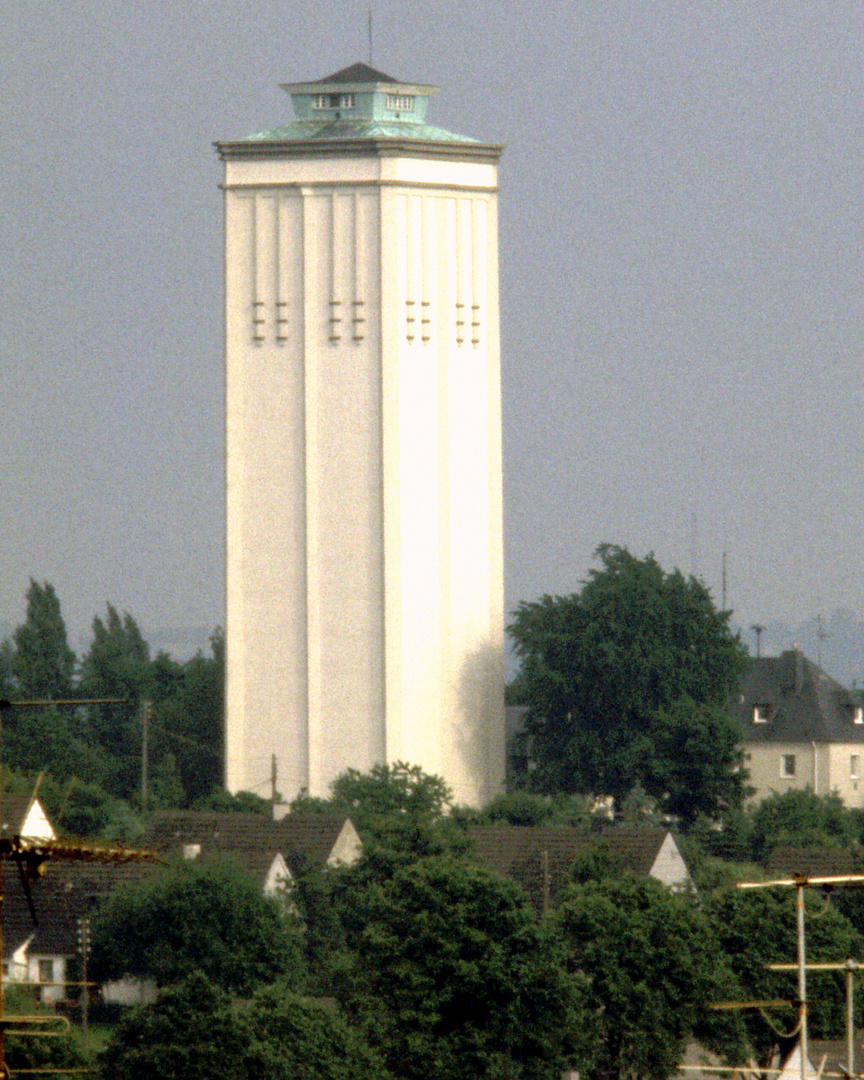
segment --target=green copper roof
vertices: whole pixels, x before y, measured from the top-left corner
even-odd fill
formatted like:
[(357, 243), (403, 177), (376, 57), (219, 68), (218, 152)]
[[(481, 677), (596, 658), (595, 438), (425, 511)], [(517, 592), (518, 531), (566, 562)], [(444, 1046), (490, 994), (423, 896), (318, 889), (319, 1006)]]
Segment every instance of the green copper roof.
[(295, 121), (287, 125), (247, 136), (241, 141), (248, 142), (287, 142), (321, 140), (369, 139), (408, 139), (434, 142), (477, 143), (478, 140), (429, 125), (399, 121), (351, 120), (342, 118), (323, 122)]
[(291, 97), (297, 119), (284, 125), (248, 136), (239, 141), (244, 143), (367, 140), (412, 140), (441, 143), (478, 144), (477, 140), (426, 124), (427, 99), (437, 91), (433, 86), (401, 82), (360, 62), (314, 82), (282, 84)]

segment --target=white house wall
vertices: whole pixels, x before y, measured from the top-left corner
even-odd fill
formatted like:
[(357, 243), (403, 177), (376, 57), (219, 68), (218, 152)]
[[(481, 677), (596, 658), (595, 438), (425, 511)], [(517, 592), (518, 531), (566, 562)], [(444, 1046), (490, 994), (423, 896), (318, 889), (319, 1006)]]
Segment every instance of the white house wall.
[[(746, 764), (749, 775), (748, 783), (757, 790), (753, 798), (756, 802), (773, 793), (783, 794), (787, 791), (810, 789), (820, 796), (836, 792), (848, 807), (864, 807), (864, 748), (861, 744), (796, 742), (745, 744)], [(781, 775), (784, 755), (794, 754), (796, 759), (796, 772), (794, 778)], [(851, 775), (850, 760), (852, 755), (858, 755), (859, 767), (857, 778)]]

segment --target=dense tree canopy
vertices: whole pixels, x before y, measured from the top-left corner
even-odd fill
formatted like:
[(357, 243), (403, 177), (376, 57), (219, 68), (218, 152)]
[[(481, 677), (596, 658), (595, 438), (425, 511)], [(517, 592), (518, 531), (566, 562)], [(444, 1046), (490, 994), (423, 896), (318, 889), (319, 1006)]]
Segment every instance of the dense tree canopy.
[(638, 560), (624, 548), (605, 545), (597, 549), (602, 568), (591, 570), (580, 593), (520, 604), (509, 630), (522, 666), (517, 681), (519, 700), (528, 707), (527, 730), (537, 769), (522, 779), (536, 790), (588, 792), (622, 798), (639, 782), (663, 809), (693, 821), (700, 814), (714, 815), (741, 802), (745, 780), (734, 732), (721, 709), (742, 671), (746, 653), (729, 628), (729, 613), (717, 611), (704, 584), (679, 572), (665, 573), (653, 556)]
[[(52, 585), (29, 582), (26, 619), (0, 647), (0, 697), (16, 703), (26, 699), (113, 698), (124, 699), (107, 705), (11, 707), (3, 712), (3, 763), (24, 774), (47, 773), (62, 785), (74, 779), (82, 784), (72, 802), (85, 791), (92, 813), (83, 813), (66, 828), (87, 832), (102, 826), (113, 836), (129, 835), (129, 809), (121, 810), (118, 800), (135, 803), (139, 811), (168, 806), (187, 806), (221, 788), (223, 738), (222, 709), (224, 667), (224, 639), (218, 627), (210, 637), (210, 656), (200, 652), (182, 664), (161, 652), (154, 659), (133, 617), (107, 604), (105, 616), (93, 618), (93, 638), (79, 665), (68, 643), (58, 597)], [(148, 777), (147, 806), (141, 807), (143, 701), (149, 701)], [(62, 799), (64, 810), (70, 810), (69, 799)]]
[(512, 1080), (558, 1076), (569, 1035), (580, 1023), (575, 994), (559, 969), (552, 942), (518, 887), (453, 855), (423, 859), (400, 869), (388, 883), (364, 894), (362, 929), (350, 943), (358, 956), (345, 1002), (391, 1071), (405, 1080), (457, 1080), (472, 1075)]
[(358, 888), (360, 877), (370, 880), (382, 880), (394, 872), (397, 867), (421, 857), (464, 849), (467, 843), (465, 833), (449, 813), (452, 802), (452, 792), (442, 777), (427, 773), (419, 766), (399, 761), (389, 764), (375, 764), (366, 774), (350, 767), (332, 782), (330, 799), (311, 798), (304, 793), (292, 802), (290, 810), (300, 812), (339, 812), (350, 816), (363, 841), (364, 849), (361, 864), (351, 875), (352, 888)]
[(159, 987), (176, 983), (195, 970), (200, 970), (216, 985), (243, 996), (279, 977), (296, 981), (302, 972), (301, 949), (295, 931), (276, 901), (262, 895), (260, 885), (233, 863), (227, 861), (184, 861), (167, 872), (158, 873), (137, 884), (120, 889), (110, 897), (94, 926), (91, 969), (96, 979), (107, 980), (128, 976), (153, 979)]
[(568, 970), (588, 979), (586, 998), (588, 1025), (583, 1034), (584, 1051), (579, 1070), (593, 1078), (663, 1080), (674, 1072), (707, 1002), (718, 999), (726, 973), (707, 922), (690, 896), (674, 894), (653, 879), (625, 874), (572, 886), (555, 915), (554, 924), (564, 947)]
[(193, 972), (183, 982), (162, 992), (154, 1003), (136, 1009), (127, 1016), (100, 1056), (97, 1075), (104, 1080), (139, 1080), (143, 1077), (157, 1077), (161, 1080), (210, 1080), (217, 1076), (230, 1076), (234, 1080), (252, 1080), (244, 1061), (249, 1047), (249, 1032), (237, 1018), (228, 995), (208, 981), (201, 972)]
[(849, 847), (855, 838), (856, 822), (837, 794), (816, 795), (810, 788), (776, 793), (760, 801), (750, 814), (752, 855), (759, 860), (766, 858), (774, 848), (784, 845), (819, 847)]
[(31, 579), (27, 594), (26, 619), (13, 634), (14, 651), (10, 668), (21, 697), (54, 699), (68, 697), (71, 691), (75, 665), (75, 655), (68, 644), (65, 624), (61, 613), (60, 604), (53, 586), (48, 582), (41, 584)]
[(299, 998), (281, 985), (260, 991), (245, 1005), (239, 1005), (197, 971), (181, 983), (162, 992), (154, 1003), (135, 1010), (125, 1019), (100, 1057), (98, 1075), (105, 1080), (139, 1080), (143, 1077), (158, 1077), (162, 1080), (211, 1080), (216, 1076), (235, 1080), (389, 1080), (374, 1055), (336, 1012), (326, 1007)]

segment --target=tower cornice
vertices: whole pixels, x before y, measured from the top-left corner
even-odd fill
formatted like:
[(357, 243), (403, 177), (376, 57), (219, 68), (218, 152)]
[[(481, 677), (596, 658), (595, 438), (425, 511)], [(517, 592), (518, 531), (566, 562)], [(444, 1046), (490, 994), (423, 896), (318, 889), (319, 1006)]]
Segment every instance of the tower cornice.
[(383, 157), (401, 156), (428, 159), (441, 159), (485, 163), (497, 163), (506, 147), (502, 144), (437, 142), (411, 139), (349, 139), (340, 139), (297, 141), (272, 139), (262, 140), (239, 140), (214, 143), (221, 160), (259, 160), (263, 158), (314, 158), (350, 155), (354, 156)]

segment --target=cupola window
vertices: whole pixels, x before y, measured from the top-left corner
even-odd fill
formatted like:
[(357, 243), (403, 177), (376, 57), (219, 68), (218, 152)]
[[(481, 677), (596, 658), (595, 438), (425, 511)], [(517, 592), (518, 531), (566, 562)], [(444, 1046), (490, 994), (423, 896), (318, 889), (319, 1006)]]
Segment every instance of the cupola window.
[(317, 110), (344, 109), (349, 109), (354, 107), (355, 102), (353, 93), (338, 93), (334, 94), (316, 94), (313, 98), (313, 108)]
[(400, 112), (408, 112), (413, 111), (414, 101), (414, 97), (410, 95), (387, 94), (387, 108), (393, 111)]

